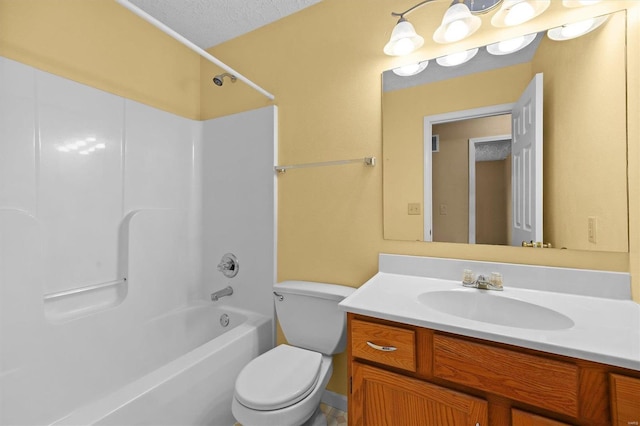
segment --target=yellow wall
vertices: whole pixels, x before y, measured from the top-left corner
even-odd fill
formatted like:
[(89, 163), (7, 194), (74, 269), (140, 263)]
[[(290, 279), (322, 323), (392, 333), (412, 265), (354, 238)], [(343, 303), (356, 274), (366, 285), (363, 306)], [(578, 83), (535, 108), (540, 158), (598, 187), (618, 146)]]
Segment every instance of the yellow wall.
[(634, 299), (640, 303), (640, 120), (637, 119), (640, 115), (640, 6), (629, 9), (628, 14), (627, 44), (628, 48), (627, 63), (627, 98), (628, 109), (627, 113), (628, 159), (629, 224), (629, 243), (630, 265), (629, 270), (632, 277), (632, 287)]
[[(430, 41), (427, 28), (436, 28), (450, 1), (436, 1), (411, 15), (411, 22), (426, 35), (425, 46), (407, 58), (386, 58), (381, 51), (396, 21), (388, 14), (393, 10), (403, 10), (413, 5), (414, 1), (404, 0), (392, 4), (384, 0), (325, 0), (279, 22), (267, 26), (211, 49), (214, 55), (221, 58), (276, 95), (279, 112), (279, 164), (292, 164), (373, 156), (382, 158), (381, 105), (381, 72), (389, 68), (522, 34), (639, 4), (612, 0), (578, 10), (563, 9), (561, 2), (553, 2), (546, 14), (516, 30), (491, 31), (490, 14), (484, 16), (482, 29), (470, 39), (453, 46), (440, 46)], [(570, 250), (547, 250), (527, 251), (525, 256), (520, 248), (384, 240), (383, 235), (382, 167), (370, 168), (350, 165), (292, 171), (279, 177), (278, 240), (278, 280), (299, 279), (331, 282), (359, 286), (377, 272), (377, 255), (382, 252), (623, 271), (640, 272), (640, 235), (631, 227), (631, 266), (629, 254)], [(229, 87), (224, 96), (207, 87), (203, 90), (202, 117), (207, 118), (261, 106), (266, 101), (258, 95), (245, 96), (244, 87)], [(638, 13), (634, 12), (629, 33), (636, 37), (631, 43), (630, 80), (629, 93), (635, 104), (630, 106), (629, 116), (638, 121)], [(346, 394), (345, 356), (339, 356), (329, 390)], [(630, 129), (630, 165), (634, 170), (640, 167), (638, 149), (640, 134), (637, 127)], [(640, 222), (640, 205), (636, 195), (631, 195), (630, 221)], [(630, 192), (640, 193), (640, 177), (630, 174)], [(203, 62), (203, 75), (214, 75), (217, 69)], [(634, 297), (640, 301), (640, 280), (634, 279)]]
[[(433, 126), (432, 132), (440, 136), (440, 152), (432, 153), (432, 164), (433, 174), (432, 193), (433, 207), (432, 211), (433, 241), (442, 242), (448, 242), (469, 243), (469, 165), (468, 161), (469, 151), (469, 139), (472, 138), (511, 134), (511, 116), (507, 114), (495, 116), (479, 118), (441, 124)], [(484, 202), (491, 202), (482, 194), (476, 193), (476, 208)], [(502, 209), (502, 228), (506, 228), (507, 224), (505, 215), (506, 209)], [(441, 214), (440, 209), (441, 204), (446, 205), (446, 214)], [(422, 234), (422, 224), (420, 224), (418, 233)], [(476, 163), (476, 169), (482, 163)], [(491, 233), (490, 228), (485, 231)], [(421, 164), (417, 167), (422, 170)], [(480, 178), (475, 180), (480, 183)], [(481, 231), (479, 226), (476, 231)], [(506, 229), (501, 229), (502, 234)], [(481, 215), (476, 219), (482, 219)]]
[[(557, 42), (544, 37), (532, 61), (533, 72), (544, 72), (544, 229), (544, 240), (558, 247), (564, 246), (572, 249), (628, 252), (627, 193), (626, 183), (627, 171), (624, 166), (627, 158), (625, 103), (626, 95), (624, 59), (625, 55), (624, 14), (618, 12), (596, 31), (568, 42)], [(589, 243), (587, 231), (588, 217), (597, 217), (597, 243)], [(585, 54), (589, 49), (599, 53), (595, 55)]]
[[(544, 15), (515, 30), (491, 31), (490, 14), (483, 16), (483, 27), (474, 37), (449, 47), (434, 44), (424, 28), (435, 28), (451, 1), (438, 0), (411, 15), (411, 21), (427, 40), (424, 47), (406, 59), (385, 57), (381, 51), (396, 20), (389, 16), (390, 10), (403, 10), (415, 4), (412, 0), (401, 0), (392, 4), (386, 0), (324, 0), (315, 6), (212, 49), (215, 55), (276, 95), (279, 112), (279, 159), (281, 164), (299, 163), (382, 155), (380, 83), (381, 71), (400, 65), (480, 45), (577, 19), (634, 5), (630, 13), (628, 71), (630, 254), (557, 250), (528, 251), (525, 259), (520, 249), (508, 247), (480, 247), (456, 244), (383, 240), (382, 222), (382, 167), (367, 168), (354, 165), (292, 171), (279, 177), (278, 279), (305, 279), (359, 286), (376, 272), (379, 252), (589, 268), (632, 272), (634, 279), (634, 297), (640, 301), (640, 128), (637, 118), (640, 114), (640, 6), (638, 2), (609, 0), (580, 10), (565, 10), (555, 1)], [(267, 99), (238, 83), (216, 88), (209, 81), (218, 70), (110, 0), (0, 0), (0, 54), (38, 68), (187, 117), (204, 119), (267, 105)], [(329, 390), (346, 394), (345, 356), (338, 356)]]
[[(384, 114), (383, 131), (383, 140), (385, 140), (383, 165), (385, 172), (383, 183), (384, 201), (384, 238), (402, 240), (423, 240), (423, 216), (407, 216), (407, 202), (423, 201), (423, 120), (425, 116), (507, 103), (515, 102), (526, 87), (530, 79), (531, 67), (530, 63), (526, 63), (478, 73), (471, 75), (384, 93), (382, 106)], [(450, 235), (451, 239), (434, 238), (435, 241), (463, 242), (460, 238)], [(461, 172), (468, 181), (467, 166)], [(456, 96), (451, 93), (464, 94)], [(438, 231), (435, 222), (434, 229)]]
[(119, 5), (114, 0), (0, 0), (0, 55), (66, 78), (144, 103), (154, 107), (194, 119), (200, 118), (200, 57)]
[[(446, 242), (468, 243), (469, 203), (469, 165), (468, 158), (469, 152), (468, 139), (452, 137), (450, 130), (455, 130), (456, 123), (433, 126), (432, 131), (440, 136), (440, 151), (432, 153), (432, 229), (433, 241)], [(417, 236), (423, 233), (421, 223), (419, 225)], [(399, 218), (400, 222), (405, 218)]]
[(476, 243), (483, 244), (493, 244), (506, 245), (510, 244), (508, 237), (508, 227), (510, 223), (507, 219), (507, 190), (510, 180), (505, 178), (508, 160), (485, 161), (476, 162)]

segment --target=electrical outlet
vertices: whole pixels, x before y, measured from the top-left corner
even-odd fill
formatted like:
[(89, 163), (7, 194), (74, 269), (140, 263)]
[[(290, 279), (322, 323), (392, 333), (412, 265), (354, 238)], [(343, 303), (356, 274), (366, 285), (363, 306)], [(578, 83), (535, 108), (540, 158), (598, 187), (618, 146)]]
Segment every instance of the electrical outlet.
[(447, 215), (448, 213), (448, 206), (445, 204), (440, 204), (439, 209), (439, 214), (442, 215)]
[(408, 203), (408, 215), (420, 215), (421, 213), (421, 204), (419, 203)]
[(589, 217), (588, 218), (588, 241), (591, 243), (597, 243), (597, 217), (593, 216)]

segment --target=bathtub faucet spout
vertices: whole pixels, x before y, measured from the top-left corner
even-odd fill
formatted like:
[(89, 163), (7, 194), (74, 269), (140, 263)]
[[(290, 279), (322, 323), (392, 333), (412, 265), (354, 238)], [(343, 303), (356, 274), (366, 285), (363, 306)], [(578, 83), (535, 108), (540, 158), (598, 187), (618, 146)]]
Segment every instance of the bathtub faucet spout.
[(233, 290), (231, 286), (229, 286), (221, 290), (219, 290), (211, 294), (211, 300), (213, 301), (217, 301), (222, 297), (229, 296), (233, 294)]

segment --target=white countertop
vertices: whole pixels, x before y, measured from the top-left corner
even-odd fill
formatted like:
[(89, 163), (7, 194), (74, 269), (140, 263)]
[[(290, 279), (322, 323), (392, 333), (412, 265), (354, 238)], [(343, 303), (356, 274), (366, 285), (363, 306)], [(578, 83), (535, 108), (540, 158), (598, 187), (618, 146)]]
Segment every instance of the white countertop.
[[(393, 273), (381, 271), (339, 304), (345, 311), (428, 328), (542, 351), (631, 369), (640, 371), (640, 305), (630, 300), (580, 295), (576, 294), (510, 287), (506, 280), (503, 291), (478, 290), (463, 287), (459, 281)], [(419, 301), (418, 296), (426, 292), (456, 290), (484, 292), (493, 297), (507, 297), (535, 304), (564, 314), (575, 323), (572, 327), (559, 330), (541, 330), (501, 325), (467, 319), (434, 310)]]

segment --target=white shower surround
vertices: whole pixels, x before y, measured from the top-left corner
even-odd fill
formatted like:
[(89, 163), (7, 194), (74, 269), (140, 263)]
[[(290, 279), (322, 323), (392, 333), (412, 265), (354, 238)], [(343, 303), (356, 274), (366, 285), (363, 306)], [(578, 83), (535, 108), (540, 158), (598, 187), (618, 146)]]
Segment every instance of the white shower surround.
[[(135, 360), (145, 342), (136, 340), (135, 330), (157, 317), (200, 300), (207, 300), (211, 292), (230, 284), (235, 288), (234, 296), (223, 299), (225, 304), (273, 317), (273, 306), (270, 295), (275, 276), (275, 191), (273, 167), (275, 163), (276, 107), (268, 107), (205, 122), (190, 120), (40, 71), (0, 56), (0, 395), (0, 424), (48, 424), (111, 390), (115, 383), (124, 383), (137, 374)], [(109, 144), (100, 154), (114, 154), (86, 165), (89, 155), (71, 157), (57, 150), (66, 136), (88, 135), (87, 131), (99, 132)], [(45, 294), (125, 277), (127, 282), (99, 291), (81, 293), (50, 309), (42, 300)], [(228, 280), (213, 269), (225, 252), (235, 252), (242, 267), (237, 277)], [(73, 219), (65, 221), (70, 237), (56, 230), (55, 223), (70, 212)], [(236, 185), (238, 198), (227, 200), (228, 185)], [(71, 175), (77, 191), (65, 190), (65, 177)], [(85, 204), (89, 215), (63, 208)], [(51, 255), (74, 254), (55, 262)], [(108, 195), (95, 197), (93, 187)], [(117, 229), (127, 222), (127, 232)], [(72, 233), (74, 228), (90, 231)], [(68, 260), (77, 257), (77, 266)]]

